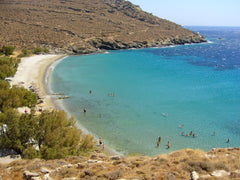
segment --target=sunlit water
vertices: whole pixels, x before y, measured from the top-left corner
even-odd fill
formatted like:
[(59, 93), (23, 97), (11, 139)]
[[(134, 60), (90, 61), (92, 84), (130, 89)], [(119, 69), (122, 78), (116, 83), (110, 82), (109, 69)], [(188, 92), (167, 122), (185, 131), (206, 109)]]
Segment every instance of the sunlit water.
[[(97, 137), (101, 137), (106, 145), (122, 153), (137, 153), (149, 155), (164, 153), (185, 148), (200, 148), (206, 150), (217, 147), (240, 147), (240, 28), (187, 27), (206, 36), (210, 43), (170, 47), (133, 50), (111, 51), (110, 53), (69, 57), (57, 64), (51, 75), (51, 88), (54, 93), (67, 93), (71, 98), (59, 101), (63, 102), (65, 109), (77, 119), (78, 123), (87, 129)], [(159, 135), (162, 139), (159, 149), (156, 146)], [(198, 137), (185, 136), (192, 131)], [(168, 140), (171, 144), (171, 148), (167, 149)], [(83, 113), (83, 108), (87, 108), (87, 113)], [(230, 138), (230, 143), (225, 141)], [(184, 131), (184, 136), (180, 135)], [(213, 132), (217, 133), (214, 137)]]

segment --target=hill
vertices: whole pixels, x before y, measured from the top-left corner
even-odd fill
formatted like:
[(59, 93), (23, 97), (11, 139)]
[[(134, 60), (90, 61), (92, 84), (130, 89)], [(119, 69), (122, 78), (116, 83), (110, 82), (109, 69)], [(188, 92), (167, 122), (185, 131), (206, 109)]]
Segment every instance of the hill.
[(206, 179), (210, 180), (217, 179), (227, 180), (230, 179), (240, 179), (240, 148), (229, 148), (227, 149), (214, 149), (208, 152), (206, 152), (199, 150), (193, 150), (189, 149), (176, 151), (169, 154), (161, 155), (154, 157), (141, 156), (133, 157), (107, 156), (97, 153), (87, 157), (69, 157), (64, 159), (52, 160), (42, 160), (38, 159), (30, 160), (18, 160), (6, 165), (0, 165), (0, 179), (6, 180), (19, 179), (46, 179), (50, 180), (53, 179), (57, 180), (63, 179), (67, 180), (74, 179), (84, 179), (88, 180), (103, 179), (108, 179), (113, 180), (118, 179), (153, 180), (157, 179), (170, 180), (183, 179), (181, 180), (190, 179)]
[(36, 47), (40, 47), (48, 48), (56, 52), (79, 53), (87, 53), (96, 52), (102, 50), (108, 50), (132, 48), (150, 47), (157, 46), (176, 44), (192, 43), (205, 42), (204, 38), (195, 33), (167, 20), (156, 17), (149, 13), (142, 11), (140, 7), (124, 0), (40, 0), (26, 0), (22, 1), (18, 0), (0, 0), (0, 47), (4, 45), (11, 45), (15, 46), (19, 49), (27, 48), (32, 49)]

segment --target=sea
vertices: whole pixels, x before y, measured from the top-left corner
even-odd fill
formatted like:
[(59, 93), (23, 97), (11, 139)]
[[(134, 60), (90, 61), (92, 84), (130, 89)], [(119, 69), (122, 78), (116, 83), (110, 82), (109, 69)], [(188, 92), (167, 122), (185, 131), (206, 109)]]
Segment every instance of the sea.
[[(70, 56), (59, 62), (55, 65), (50, 77), (49, 87), (52, 93), (64, 93), (71, 98), (57, 100), (67, 112), (75, 117), (77, 124), (95, 136), (97, 141), (100, 137), (106, 146), (120, 153), (130, 155), (146, 155), (153, 156), (187, 148), (209, 150), (215, 148), (240, 147), (240, 27), (202, 27), (198, 26), (192, 27), (188, 26), (187, 28), (206, 37), (208, 43), (182, 45), (157, 48), (134, 49), (111, 51), (101, 54)], [(161, 144), (157, 148), (157, 140), (161, 137)], [(167, 147), (168, 141), (171, 146)]]

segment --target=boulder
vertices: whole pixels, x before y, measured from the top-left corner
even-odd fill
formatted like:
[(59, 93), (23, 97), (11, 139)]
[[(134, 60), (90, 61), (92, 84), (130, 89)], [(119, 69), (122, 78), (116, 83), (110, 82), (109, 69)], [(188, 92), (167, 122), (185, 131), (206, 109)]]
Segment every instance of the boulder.
[(217, 170), (215, 172), (214, 170), (211, 174), (212, 176), (219, 177), (223, 177), (231, 175), (229, 174), (231, 173), (224, 170)]

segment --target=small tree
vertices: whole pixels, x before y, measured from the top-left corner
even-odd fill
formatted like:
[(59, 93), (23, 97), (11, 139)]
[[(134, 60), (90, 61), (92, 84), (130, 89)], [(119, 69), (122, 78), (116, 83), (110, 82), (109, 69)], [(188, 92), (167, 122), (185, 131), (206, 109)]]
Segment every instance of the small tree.
[(1, 50), (0, 51), (1, 52), (5, 54), (7, 56), (12, 55), (14, 50), (15, 50), (15, 47), (13, 46), (3, 46)]
[(41, 47), (37, 47), (35, 48), (33, 53), (36, 54), (40, 54), (44, 51), (43, 50)]

